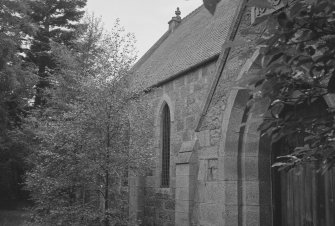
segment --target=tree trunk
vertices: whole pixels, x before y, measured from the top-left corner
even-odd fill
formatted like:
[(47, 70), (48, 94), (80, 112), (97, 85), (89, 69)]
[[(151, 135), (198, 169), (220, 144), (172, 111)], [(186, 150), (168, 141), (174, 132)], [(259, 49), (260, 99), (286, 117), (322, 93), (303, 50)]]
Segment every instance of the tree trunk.
[[(109, 197), (109, 174), (108, 170), (109, 162), (109, 154), (110, 142), (110, 138), (109, 125), (107, 125), (107, 133), (106, 151), (106, 163), (105, 180), (105, 226), (109, 226), (108, 213), (109, 205), (108, 201)], [(109, 117), (108, 118), (109, 120)]]
[(106, 182), (105, 187), (105, 226), (109, 226), (108, 213), (109, 206), (108, 202), (109, 190), (109, 177), (108, 168), (105, 173), (105, 178)]

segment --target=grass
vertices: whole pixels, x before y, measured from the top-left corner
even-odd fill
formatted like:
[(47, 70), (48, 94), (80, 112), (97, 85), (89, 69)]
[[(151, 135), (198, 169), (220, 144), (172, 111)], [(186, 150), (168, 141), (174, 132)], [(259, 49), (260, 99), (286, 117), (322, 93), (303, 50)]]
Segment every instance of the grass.
[(5, 210), (7, 211), (0, 211), (0, 226), (26, 226), (25, 221), (26, 220), (27, 220), (29, 216), (29, 212), (25, 211), (13, 210), (15, 211), (9, 211)]

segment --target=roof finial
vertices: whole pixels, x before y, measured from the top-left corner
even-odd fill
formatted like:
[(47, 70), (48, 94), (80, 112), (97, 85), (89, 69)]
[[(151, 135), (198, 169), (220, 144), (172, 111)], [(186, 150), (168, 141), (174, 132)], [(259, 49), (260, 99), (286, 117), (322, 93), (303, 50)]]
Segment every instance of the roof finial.
[(174, 31), (177, 26), (181, 23), (181, 16), (180, 18), (181, 13), (179, 8), (178, 6), (175, 12), (175, 15), (177, 16), (172, 17), (172, 19), (168, 22), (169, 26), (169, 30), (172, 32)]
[(176, 16), (179, 17), (180, 17), (181, 13), (180, 9), (179, 8), (178, 6), (177, 9), (175, 12)]

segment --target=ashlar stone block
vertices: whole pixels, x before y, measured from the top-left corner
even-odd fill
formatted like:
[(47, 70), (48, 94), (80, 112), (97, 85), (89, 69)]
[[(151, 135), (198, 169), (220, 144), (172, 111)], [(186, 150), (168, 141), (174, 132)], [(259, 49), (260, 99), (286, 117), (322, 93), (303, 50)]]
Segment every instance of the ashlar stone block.
[(218, 158), (218, 147), (216, 146), (211, 146), (207, 147), (200, 149), (198, 155), (200, 160), (201, 159), (211, 159)]
[(225, 157), (224, 158), (224, 180), (233, 181), (237, 181), (238, 179), (238, 173), (237, 175), (238, 170), (237, 157), (233, 156), (227, 156)]
[(225, 205), (225, 208), (223, 216), (225, 224), (225, 226), (237, 226), (238, 224), (238, 206), (236, 205)]
[(209, 130), (205, 130), (203, 131), (199, 131), (201, 132), (197, 133), (197, 136), (199, 140), (199, 143), (201, 147), (205, 147), (210, 146), (210, 134)]
[(245, 139), (244, 146), (244, 155), (247, 156), (258, 156), (259, 148), (259, 144), (260, 136), (252, 135), (254, 134), (247, 134)]
[(191, 202), (187, 201), (177, 200), (176, 202), (175, 211), (181, 213), (189, 213), (190, 209), (190, 205), (188, 204)]
[(176, 188), (185, 187), (189, 187), (189, 177), (187, 176), (182, 175), (180, 176), (177, 175), (176, 178)]
[(237, 205), (238, 203), (238, 182), (236, 181), (226, 181), (225, 186), (225, 203), (231, 205)]
[(246, 226), (259, 226), (260, 224), (260, 217), (259, 206), (245, 206), (245, 218)]
[(181, 201), (190, 201), (190, 199), (189, 188), (179, 187), (181, 188), (177, 188), (176, 191), (176, 200)]
[(243, 192), (245, 197), (246, 205), (259, 205), (259, 182), (257, 181), (255, 182), (251, 181), (247, 181), (243, 183)]
[(190, 165), (188, 164), (177, 164), (176, 167), (176, 175), (179, 176), (188, 176), (190, 172)]
[(208, 161), (205, 159), (200, 159), (199, 163), (199, 167), (197, 180), (201, 181), (205, 181), (206, 179), (207, 167)]
[(208, 162), (207, 167), (208, 165), (207, 172), (207, 181), (214, 181), (218, 180), (218, 159), (208, 159)]
[(225, 146), (224, 149), (223, 153), (227, 156), (227, 155), (236, 156), (238, 153), (238, 147), (239, 137), (239, 133), (233, 132), (235, 131), (228, 130), (226, 134)]
[(200, 211), (200, 220), (203, 225), (220, 225), (220, 221), (221, 223), (223, 220), (222, 215), (223, 207), (220, 205), (214, 204), (210, 204), (204, 203), (199, 205)]
[(189, 218), (189, 213), (187, 212), (177, 212), (176, 210), (175, 214), (175, 218), (176, 226), (188, 226), (190, 225)]
[(198, 202), (202, 203), (213, 204), (223, 204), (224, 198), (225, 187), (223, 182), (206, 182), (201, 184), (197, 187), (200, 187), (199, 191), (199, 195)]
[(243, 157), (242, 165), (244, 162), (244, 170), (243, 175), (244, 173), (243, 179), (249, 181), (258, 181), (259, 177), (258, 176), (258, 159), (257, 157), (253, 157), (249, 156), (244, 158)]

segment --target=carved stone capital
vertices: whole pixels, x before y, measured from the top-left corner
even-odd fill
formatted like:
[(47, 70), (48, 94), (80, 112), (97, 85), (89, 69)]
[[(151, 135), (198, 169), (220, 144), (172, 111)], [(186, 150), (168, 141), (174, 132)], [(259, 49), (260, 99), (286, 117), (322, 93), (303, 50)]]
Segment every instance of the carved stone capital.
[(253, 24), (257, 23), (258, 20), (264, 16), (271, 14), (281, 9), (287, 5), (287, 0), (267, 0), (272, 4), (273, 8), (264, 8), (252, 7), (251, 10), (251, 23)]

